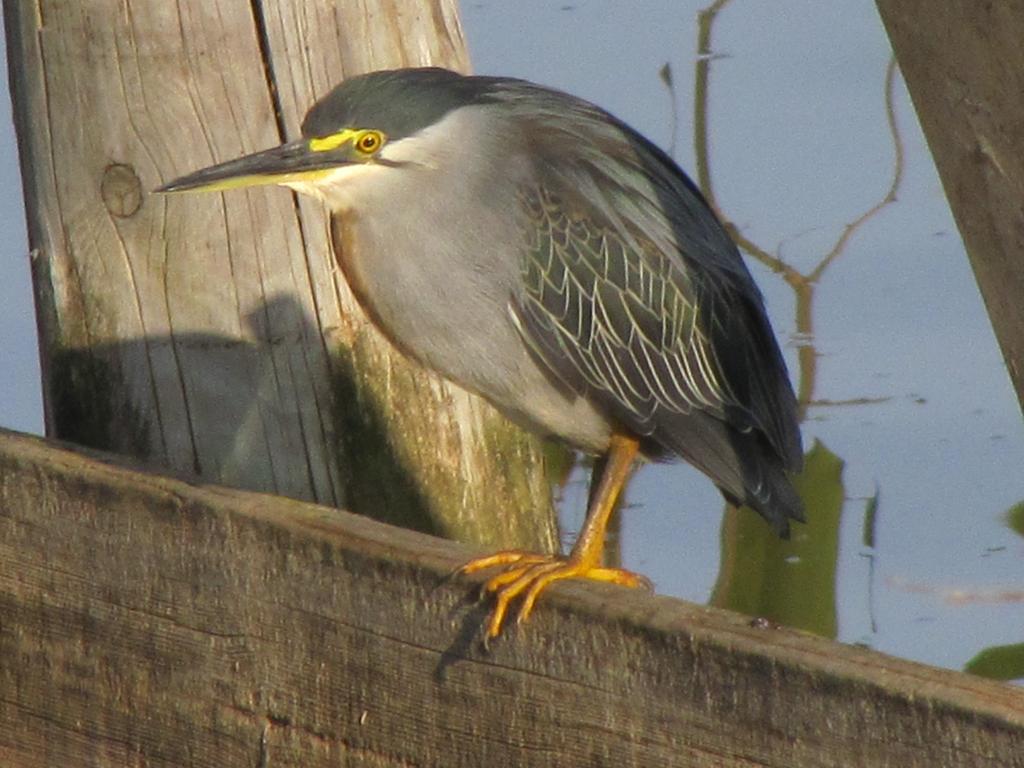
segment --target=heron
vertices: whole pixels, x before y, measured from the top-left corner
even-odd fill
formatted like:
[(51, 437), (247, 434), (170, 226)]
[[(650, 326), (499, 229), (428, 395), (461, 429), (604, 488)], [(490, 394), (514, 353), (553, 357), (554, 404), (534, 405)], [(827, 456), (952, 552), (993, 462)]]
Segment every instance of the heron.
[(396, 347), (428, 369), (482, 397), (523, 427), (596, 457), (586, 518), (569, 555), (507, 550), (472, 559), (461, 572), (490, 571), (482, 589), (494, 599), (485, 632), (497, 637), (513, 605), (518, 623), (528, 619), (541, 592), (560, 579), (579, 578), (636, 587), (649, 584), (640, 574), (603, 564), (607, 525), (632, 470), (640, 461), (681, 457), (709, 477), (729, 504), (749, 506), (780, 536), (789, 537), (790, 521), (804, 521), (802, 503), (790, 479), (803, 465), (796, 399), (759, 290), (728, 232), (694, 183), (666, 153), (606, 110), (572, 95), (516, 78), (462, 75), (438, 67), (377, 71), (345, 80), (310, 108), (294, 141), (194, 172), (158, 188), (164, 193), (277, 185), (320, 199), (329, 211), (334, 252), (344, 278), (371, 321)]

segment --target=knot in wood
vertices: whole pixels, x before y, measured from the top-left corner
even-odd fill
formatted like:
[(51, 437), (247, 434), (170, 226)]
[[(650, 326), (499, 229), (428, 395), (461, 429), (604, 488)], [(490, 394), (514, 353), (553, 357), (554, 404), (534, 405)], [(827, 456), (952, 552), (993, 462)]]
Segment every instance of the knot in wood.
[(141, 183), (132, 166), (124, 164), (111, 164), (105, 168), (100, 187), (101, 195), (105, 206), (109, 213), (115, 217), (124, 218), (130, 217), (140, 208), (142, 199), (142, 190)]

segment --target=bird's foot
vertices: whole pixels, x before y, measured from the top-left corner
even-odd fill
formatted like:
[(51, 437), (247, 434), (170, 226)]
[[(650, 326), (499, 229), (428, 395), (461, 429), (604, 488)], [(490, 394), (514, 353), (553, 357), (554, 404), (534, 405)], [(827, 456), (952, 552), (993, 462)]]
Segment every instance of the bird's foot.
[(555, 581), (574, 578), (586, 579), (632, 587), (652, 588), (651, 582), (646, 578), (628, 570), (595, 566), (580, 558), (545, 555), (515, 550), (509, 550), (472, 560), (458, 570), (462, 573), (471, 573), (501, 566), (501, 571), (486, 582), (482, 588), (484, 592), (495, 594), (495, 605), (488, 622), (487, 637), (492, 638), (499, 636), (511, 602), (521, 596), (522, 600), (516, 615), (516, 623), (521, 624), (528, 619), (540, 594)]

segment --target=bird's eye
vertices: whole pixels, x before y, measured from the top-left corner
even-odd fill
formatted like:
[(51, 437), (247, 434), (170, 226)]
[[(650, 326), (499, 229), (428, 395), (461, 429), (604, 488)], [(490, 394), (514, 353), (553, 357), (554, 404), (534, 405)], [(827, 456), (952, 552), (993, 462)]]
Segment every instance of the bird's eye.
[(361, 153), (365, 155), (369, 155), (378, 151), (384, 143), (384, 135), (377, 131), (369, 130), (364, 132), (356, 139), (355, 144), (356, 149)]

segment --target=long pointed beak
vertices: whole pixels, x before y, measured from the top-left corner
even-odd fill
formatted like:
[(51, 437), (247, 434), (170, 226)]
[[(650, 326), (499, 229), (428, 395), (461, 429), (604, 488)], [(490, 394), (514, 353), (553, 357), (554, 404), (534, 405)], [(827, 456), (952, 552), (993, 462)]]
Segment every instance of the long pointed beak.
[(272, 184), (282, 184), (291, 181), (311, 181), (330, 170), (346, 163), (344, 156), (338, 152), (311, 151), (307, 138), (205, 168), (172, 181), (153, 191), (160, 193), (172, 193), (196, 190), (216, 191)]

